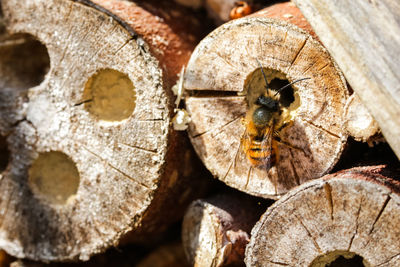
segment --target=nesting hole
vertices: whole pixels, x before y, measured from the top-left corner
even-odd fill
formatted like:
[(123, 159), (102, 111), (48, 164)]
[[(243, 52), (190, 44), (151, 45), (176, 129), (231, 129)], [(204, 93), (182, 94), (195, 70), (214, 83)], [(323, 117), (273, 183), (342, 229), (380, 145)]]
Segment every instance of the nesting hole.
[(39, 41), (35, 39), (32, 35), (26, 34), (21, 34), (9, 35), (4, 33), (0, 37), (0, 88), (7, 88), (15, 90), (25, 90), (38, 85), (42, 82), (50, 67), (50, 58), (46, 47)]
[[(244, 87), (247, 100), (249, 106), (253, 105), (261, 94), (265, 94), (267, 87), (274, 94), (278, 92), (282, 88), (290, 83), (284, 73), (271, 69), (263, 68), (266, 78), (267, 82), (266, 82), (262, 73), (261, 68), (259, 68), (249, 74), (245, 81)], [(296, 109), (299, 105), (299, 97), (296, 91), (292, 85), (285, 88), (279, 92), (280, 98), (280, 102), (282, 106), (287, 108), (292, 105), (291, 109)]]
[(136, 98), (135, 95), (134, 85), (127, 75), (118, 71), (111, 69), (102, 69), (90, 77), (86, 84), (84, 89), (83, 100), (85, 108), (90, 114), (100, 120), (116, 122), (117, 121), (121, 121), (128, 118), (134, 112)]
[(6, 139), (4, 136), (0, 136), (0, 173), (4, 171), (7, 168), (9, 161), (10, 156), (10, 152), (8, 148)]
[(29, 170), (29, 184), (34, 194), (38, 195), (38, 197), (46, 200), (52, 204), (66, 204), (68, 200), (75, 196), (78, 188), (80, 177), (75, 164), (70, 157), (61, 152), (55, 151), (40, 153), (33, 163)]
[(346, 251), (335, 251), (324, 255), (323, 255), (315, 259), (310, 265), (310, 267), (367, 267), (372, 266), (365, 261), (362, 257), (354, 253)]

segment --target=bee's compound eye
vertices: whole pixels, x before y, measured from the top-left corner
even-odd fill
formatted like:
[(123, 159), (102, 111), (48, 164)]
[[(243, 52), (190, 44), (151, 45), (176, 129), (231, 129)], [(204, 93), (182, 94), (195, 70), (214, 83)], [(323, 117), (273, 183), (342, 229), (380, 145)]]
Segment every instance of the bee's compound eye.
[(253, 114), (253, 121), (256, 126), (264, 126), (270, 121), (272, 117), (272, 113), (269, 111), (264, 107), (260, 107), (256, 109)]

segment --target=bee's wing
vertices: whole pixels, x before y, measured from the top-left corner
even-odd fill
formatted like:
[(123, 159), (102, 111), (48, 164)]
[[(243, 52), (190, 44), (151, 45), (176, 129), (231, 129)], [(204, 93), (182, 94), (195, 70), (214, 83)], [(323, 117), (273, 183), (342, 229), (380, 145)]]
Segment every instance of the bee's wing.
[(245, 129), (241, 137), (239, 146), (238, 147), (235, 155), (234, 162), (234, 166), (240, 165), (238, 164), (246, 161), (246, 148), (250, 142), (251, 141), (249, 133), (247, 129), (247, 127), (245, 127)]
[(263, 162), (262, 166), (266, 169), (270, 169), (275, 160), (275, 157), (272, 144), (273, 138), (274, 128), (275, 126), (273, 122), (272, 125), (266, 128), (263, 138), (261, 142), (261, 148), (269, 155), (267, 156), (262, 160)]

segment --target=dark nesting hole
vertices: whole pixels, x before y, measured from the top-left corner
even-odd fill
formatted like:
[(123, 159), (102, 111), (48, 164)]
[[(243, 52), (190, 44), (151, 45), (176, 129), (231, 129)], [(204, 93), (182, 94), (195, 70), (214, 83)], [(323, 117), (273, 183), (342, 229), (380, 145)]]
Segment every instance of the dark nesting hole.
[(0, 88), (7, 88), (21, 90), (25, 90), (38, 85), (43, 81), (45, 76), (49, 69), (50, 65), (50, 61), (47, 49), (44, 45), (29, 34), (17, 34), (13, 35), (5, 35), (0, 38)]
[(7, 168), (9, 161), (10, 156), (10, 152), (8, 148), (6, 138), (2, 136), (0, 136), (0, 172), (2, 172)]
[(370, 264), (362, 257), (352, 252), (346, 251), (334, 251), (317, 257), (310, 265), (310, 267), (361, 267), (370, 266)]
[[(292, 103), (293, 103), (295, 99), (294, 96), (294, 89), (291, 87), (293, 86), (289, 86), (280, 91), (280, 102), (282, 106), (287, 107)], [(270, 89), (277, 91), (285, 86), (289, 84), (289, 81), (276, 78), (275, 78), (268, 85)]]
[(355, 255), (355, 256), (349, 259), (344, 258), (346, 257), (341, 256), (326, 266), (329, 267), (362, 267), (366, 266), (363, 263), (363, 259), (361, 256)]

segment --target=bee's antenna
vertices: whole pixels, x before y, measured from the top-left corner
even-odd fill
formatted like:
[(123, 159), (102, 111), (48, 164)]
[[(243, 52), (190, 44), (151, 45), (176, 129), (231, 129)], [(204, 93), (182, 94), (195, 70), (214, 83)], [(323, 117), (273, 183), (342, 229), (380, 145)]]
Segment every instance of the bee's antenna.
[(310, 79), (312, 78), (303, 78), (296, 80), (291, 83), (288, 84), (282, 87), (276, 92), (274, 96), (276, 96), (278, 94), (284, 89), (290, 86), (291, 86), (291, 85), (304, 80)]
[(267, 86), (265, 86), (268, 91), (268, 83), (265, 73), (264, 73), (262, 64), (260, 63), (258, 59), (256, 59), (256, 60), (260, 66), (262, 74), (264, 78), (266, 85)]

